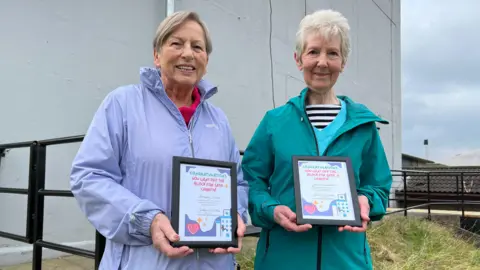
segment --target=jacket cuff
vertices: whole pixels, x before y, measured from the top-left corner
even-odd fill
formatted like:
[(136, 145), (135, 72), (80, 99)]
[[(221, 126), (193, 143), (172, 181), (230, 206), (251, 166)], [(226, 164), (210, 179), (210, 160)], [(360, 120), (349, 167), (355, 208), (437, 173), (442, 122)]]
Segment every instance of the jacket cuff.
[(134, 232), (145, 236), (151, 237), (151, 225), (156, 215), (160, 213), (164, 213), (163, 211), (159, 210), (153, 210), (143, 213), (137, 213), (133, 215), (132, 214), (131, 222), (133, 226)]
[(262, 204), (262, 210), (267, 219), (272, 222), (275, 222), (274, 215), (274, 210), (276, 206), (281, 205), (279, 201), (277, 200), (272, 200), (274, 199), (266, 201)]
[(357, 191), (357, 195), (360, 196), (364, 196), (368, 199), (370, 210), (370, 212), (373, 208), (373, 200), (371, 196), (368, 191), (366, 191), (361, 188), (358, 190)]
[(245, 225), (246, 224), (248, 223), (248, 217), (246, 209), (245, 209), (241, 208), (243, 209), (238, 209), (237, 214), (240, 215), (241, 218)]

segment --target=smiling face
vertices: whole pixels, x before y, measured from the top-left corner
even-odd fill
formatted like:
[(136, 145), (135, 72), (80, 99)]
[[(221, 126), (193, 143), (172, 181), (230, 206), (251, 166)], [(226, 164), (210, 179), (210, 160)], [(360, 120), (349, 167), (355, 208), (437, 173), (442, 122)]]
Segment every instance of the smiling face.
[(295, 59), (299, 70), (303, 71), (305, 81), (308, 87), (313, 91), (321, 93), (328, 92), (335, 84), (339, 75), (342, 71), (344, 66), (341, 53), (341, 41), (339, 36), (333, 36), (328, 40), (317, 34), (308, 34), (305, 40), (305, 46), (302, 55), (295, 55)]
[(171, 87), (193, 87), (205, 75), (208, 58), (206, 48), (205, 34), (201, 26), (196, 21), (186, 21), (175, 30), (162, 45), (159, 52), (154, 51), (154, 62), (157, 68), (161, 69), (162, 79), (163, 83)]

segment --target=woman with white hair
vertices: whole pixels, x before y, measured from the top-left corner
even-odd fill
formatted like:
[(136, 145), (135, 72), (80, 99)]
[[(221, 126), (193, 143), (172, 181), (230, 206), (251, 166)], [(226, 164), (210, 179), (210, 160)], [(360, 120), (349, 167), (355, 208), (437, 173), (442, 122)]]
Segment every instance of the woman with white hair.
[[(158, 270), (167, 269), (235, 269), (234, 254), (241, 250), (241, 239), (246, 229), (248, 185), (242, 178), (239, 153), (226, 116), (221, 110), (210, 103), (209, 99), (217, 93), (217, 88), (203, 79), (212, 47), (207, 28), (196, 13), (183, 11), (170, 15), (159, 25), (153, 45), (154, 68), (141, 68), (140, 73), (140, 84), (120, 87), (109, 93), (96, 112), (74, 161), (71, 173), (71, 189), (81, 209), (91, 223), (107, 240), (100, 268), (105, 270), (124, 269)], [(172, 156), (183, 156), (237, 163), (238, 193), (238, 213), (231, 213), (231, 218), (238, 219), (238, 228), (236, 232), (239, 238), (239, 247), (194, 250), (187, 246), (173, 247), (171, 243), (179, 240), (178, 232), (174, 231), (170, 223), (171, 216)]]
[[(355, 102), (346, 96), (335, 95), (334, 85), (344, 69), (350, 51), (349, 30), (348, 20), (338, 12), (330, 10), (321, 10), (306, 16), (299, 25), (294, 56), (298, 69), (302, 72), (306, 86), (298, 96), (292, 98), (284, 105), (267, 112), (257, 128), (244, 154), (242, 165), (245, 180), (249, 181), (249, 211), (253, 225), (262, 228), (256, 251), (255, 270), (283, 270), (300, 269), (305, 270), (372, 269), (370, 250), (366, 236), (367, 222), (381, 219), (386, 211), (392, 178), (386, 156), (376, 126), (376, 122), (386, 123), (363, 105)], [(310, 224), (296, 225), (296, 211), (292, 156), (338, 156), (351, 158), (363, 227), (314, 226)]]

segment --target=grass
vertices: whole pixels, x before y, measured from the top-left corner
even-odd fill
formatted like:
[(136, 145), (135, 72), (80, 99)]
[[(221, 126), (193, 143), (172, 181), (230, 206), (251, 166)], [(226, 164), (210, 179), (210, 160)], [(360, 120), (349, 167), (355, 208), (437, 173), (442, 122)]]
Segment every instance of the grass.
[(473, 269), (480, 269), (480, 250), (475, 247), (472, 242), (460, 237), (455, 233), (455, 229), (444, 226), (437, 223), (415, 218), (406, 218), (399, 216), (393, 216), (384, 220), (381, 224), (370, 229), (368, 232), (369, 239), (371, 246), (375, 269), (409, 270), (452, 269), (464, 270)]
[[(390, 216), (369, 229), (367, 233), (371, 248), (372, 256), (374, 264), (374, 269), (384, 270), (441, 270), (445, 269), (464, 270), (469, 270), (480, 269), (480, 250), (475, 247), (472, 242), (456, 235), (453, 229), (433, 222), (411, 217), (405, 218), (402, 216)], [(244, 240), (244, 247), (242, 253), (237, 255), (237, 259), (241, 266), (241, 270), (252, 270), (255, 253), (256, 239), (252, 237)]]

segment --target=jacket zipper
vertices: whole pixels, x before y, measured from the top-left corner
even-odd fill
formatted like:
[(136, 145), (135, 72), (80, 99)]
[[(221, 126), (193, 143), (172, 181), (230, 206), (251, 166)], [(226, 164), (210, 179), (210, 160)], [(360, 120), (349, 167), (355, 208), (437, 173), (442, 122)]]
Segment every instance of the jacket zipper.
[[(323, 231), (321, 226), (319, 226), (318, 229), (318, 234), (317, 243), (318, 247), (317, 252), (317, 270), (321, 270), (322, 252), (322, 235)], [(315, 142), (316, 147), (317, 155), (320, 155), (320, 153), (318, 145), (317, 137), (316, 137), (314, 129), (308, 117), (305, 106), (304, 107), (304, 113), (307, 122), (310, 127), (311, 131), (312, 131)]]
[[(197, 111), (201, 110), (201, 106), (202, 106), (204, 102), (203, 98), (198, 105), (191, 119), (190, 120), (189, 124), (187, 127), (189, 139), (189, 142), (192, 155), (192, 158), (195, 158), (194, 147), (193, 143), (192, 130), (196, 121), (197, 117), (196, 116), (200, 113)], [(200, 257), (199, 248), (195, 249), (195, 255), (196, 259), (195, 262), (196, 268), (199, 269), (199, 265), (198, 264)]]
[(188, 129), (188, 133), (190, 146), (192, 154), (192, 157), (195, 158), (194, 150), (193, 145), (193, 141), (191, 131), (192, 130)]
[[(318, 237), (317, 241), (318, 245), (317, 256), (317, 270), (321, 270), (322, 254), (322, 227), (319, 227), (318, 231)], [(340, 130), (342, 132), (337, 132), (335, 136), (330, 143), (325, 149), (324, 153), (326, 153), (330, 145), (332, 145), (335, 140), (342, 134), (354, 128), (363, 124), (365, 124), (372, 121), (373, 120), (368, 120), (370, 121), (365, 121), (344, 129)], [(301, 117), (306, 117), (307, 122), (314, 136), (317, 153), (317, 155), (320, 155), (317, 138), (314, 130), (306, 112), (306, 108), (304, 104), (304, 115), (306, 115)], [(364, 245), (364, 253), (366, 253), (366, 248)]]
[[(192, 131), (196, 118), (196, 116), (201, 108), (201, 107), (203, 104), (205, 99), (209, 97), (202, 98), (201, 96), (201, 100), (196, 109), (193, 115), (187, 128), (189, 138), (189, 142), (192, 155), (193, 158), (195, 158), (194, 148), (193, 144)], [(197, 248), (195, 251), (196, 257), (196, 268), (198, 269), (199, 252)], [(157, 96), (160, 100), (161, 101), (163, 97), (157, 93)]]
[[(198, 118), (196, 117), (199, 112), (197, 111), (201, 110), (201, 106), (203, 105), (204, 101), (204, 99), (201, 99), (200, 103), (198, 104), (197, 108), (194, 113), (191, 119), (190, 120), (189, 124), (187, 127), (189, 139), (189, 142), (192, 155), (192, 158), (195, 158), (194, 147), (193, 143), (192, 130), (196, 121), (194, 121)], [(199, 248), (195, 249), (195, 255), (196, 259), (195, 261), (196, 269), (199, 269), (199, 265), (198, 265), (200, 257)], [(207, 98), (206, 96), (205, 99)]]
[[(330, 143), (325, 149), (324, 153), (326, 153), (329, 148), (334, 142), (336, 140), (343, 134), (361, 125), (371, 122), (373, 120), (368, 120), (370, 121), (366, 121), (358, 123), (352, 126), (349, 126), (340, 130), (336, 134)], [(317, 270), (321, 270), (321, 254), (322, 248), (321, 250), (322, 244), (322, 227), (319, 227), (318, 246), (319, 246), (317, 254)], [(365, 247), (366, 238), (364, 238), (364, 253), (365, 261), (368, 265), (368, 261), (366, 255), (366, 245)], [(318, 142), (317, 142), (314, 130), (310, 122), (310, 126), (313, 132), (315, 139), (317, 148), (317, 152), (319, 152), (318, 146)]]
[[(191, 151), (192, 158), (195, 158), (194, 148), (193, 143), (192, 130), (194, 123), (194, 118), (193, 116), (190, 120), (190, 122), (187, 128), (188, 131), (189, 143)], [(197, 249), (195, 249), (196, 267), (198, 270), (198, 263), (200, 255), (199, 254), (199, 250)], [(195, 117), (195, 114), (194, 115)]]
[[(192, 135), (190, 127), (188, 129), (189, 142), (192, 155), (192, 158), (195, 158), (193, 143)], [(196, 262), (197, 270), (198, 268), (199, 254), (199, 250), (197, 249), (195, 249)], [(190, 119), (193, 120), (193, 119), (194, 118)]]
[[(190, 120), (189, 124), (187, 127), (188, 135), (189, 139), (189, 143), (191, 151), (192, 158), (195, 158), (194, 148), (193, 141), (192, 130), (194, 126), (196, 118), (197, 113), (203, 103), (203, 101), (201, 101), (199, 105), (198, 104), (197, 109), (194, 114)], [(199, 249), (195, 249), (196, 267), (198, 270), (199, 268), (198, 262), (200, 258), (200, 256)]]

